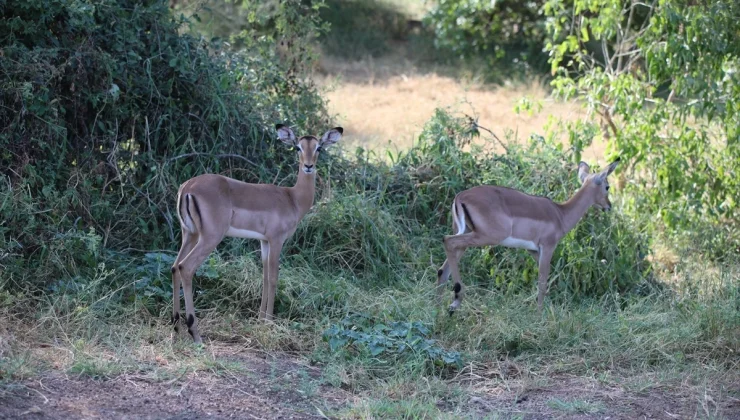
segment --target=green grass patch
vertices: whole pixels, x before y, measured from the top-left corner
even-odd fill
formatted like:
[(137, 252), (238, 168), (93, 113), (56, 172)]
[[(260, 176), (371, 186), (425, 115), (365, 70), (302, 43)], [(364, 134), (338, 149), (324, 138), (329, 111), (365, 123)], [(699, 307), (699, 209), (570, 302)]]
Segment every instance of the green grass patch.
[(575, 399), (573, 400), (564, 400), (555, 398), (548, 401), (548, 406), (554, 409), (570, 414), (597, 414), (603, 411), (605, 407), (601, 403), (597, 403)]

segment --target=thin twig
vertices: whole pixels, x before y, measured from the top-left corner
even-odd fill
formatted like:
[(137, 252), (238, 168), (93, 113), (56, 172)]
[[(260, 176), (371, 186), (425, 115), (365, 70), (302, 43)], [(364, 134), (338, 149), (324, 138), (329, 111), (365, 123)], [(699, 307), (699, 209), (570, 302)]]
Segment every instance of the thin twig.
[(472, 121), (472, 123), (475, 128), (482, 129), (488, 132), (493, 136), (495, 140), (497, 140), (507, 153), (508, 155), (509, 151), (509, 150), (502, 140), (500, 140), (493, 131), (485, 127), (479, 125), (476, 121)]
[(169, 231), (170, 241), (174, 241), (174, 232), (171, 219), (163, 210), (159, 208), (159, 206), (154, 203), (149, 196), (132, 184), (131, 186), (136, 192), (142, 196), (147, 199), (151, 206), (153, 206), (158, 210), (159, 210), (162, 215), (167, 223)]

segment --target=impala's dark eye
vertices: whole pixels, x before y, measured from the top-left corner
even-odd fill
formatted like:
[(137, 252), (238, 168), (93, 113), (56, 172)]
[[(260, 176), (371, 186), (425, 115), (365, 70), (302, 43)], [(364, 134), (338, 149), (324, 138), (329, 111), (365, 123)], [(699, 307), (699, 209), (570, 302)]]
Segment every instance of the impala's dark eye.
[(316, 152), (320, 152), (322, 151), (322, 147), (320, 145), (316, 150)]
[(608, 191), (610, 187), (607, 185), (606, 188), (607, 192)]

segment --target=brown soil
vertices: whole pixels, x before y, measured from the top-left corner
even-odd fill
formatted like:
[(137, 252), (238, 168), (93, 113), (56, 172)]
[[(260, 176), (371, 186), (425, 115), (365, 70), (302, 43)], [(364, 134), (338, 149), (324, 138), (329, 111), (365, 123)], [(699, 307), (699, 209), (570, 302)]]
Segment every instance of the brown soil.
[(494, 413), (531, 419), (567, 418), (572, 419), (664, 419), (713, 418), (740, 419), (740, 400), (731, 398), (718, 402), (710, 398), (700, 402), (690, 391), (682, 392), (675, 389), (667, 390), (655, 389), (642, 392), (630, 392), (619, 386), (610, 386), (585, 378), (563, 376), (551, 379), (547, 386), (514, 386), (507, 392), (503, 392), (497, 395), (483, 394), (470, 397), (470, 404), (483, 414)]
[[(363, 399), (361, 394), (323, 384), (321, 369), (307, 364), (305, 360), (282, 354), (268, 356), (254, 351), (231, 348), (222, 352), (228, 358), (219, 357), (239, 368), (222, 371), (186, 371), (175, 377), (158, 377), (150, 372), (130, 373), (107, 379), (74, 376), (55, 370), (21, 383), (0, 388), (0, 418), (57, 419), (90, 419), (94, 418), (139, 419), (190, 419), (209, 418), (308, 419), (345, 417), (351, 407)], [(590, 378), (560, 375), (556, 377), (532, 379), (512, 378), (486, 378), (462, 373), (455, 381), (470, 392), (460, 405), (440, 400), (437, 404), (439, 410), (455, 416), (463, 413), (472, 418), (494, 417), (536, 419), (562, 418), (583, 419), (639, 419), (717, 418), (740, 419), (740, 383), (721, 400), (697, 397), (697, 390), (675, 388), (671, 389), (651, 389), (640, 392), (627, 390), (622, 386), (605, 384)]]
[(288, 358), (262, 356), (256, 353), (249, 353), (230, 361), (240, 365), (238, 372), (213, 373), (200, 371), (186, 373), (179, 377), (162, 379), (145, 374), (124, 374), (115, 378), (102, 380), (66, 375), (57, 371), (33, 379), (0, 393), (0, 418), (82, 419), (95, 418), (140, 419), (190, 419), (209, 418), (306, 419), (327, 418), (327, 414), (342, 406), (351, 396), (340, 389), (319, 385), (313, 390), (306, 386), (317, 382), (320, 370)]

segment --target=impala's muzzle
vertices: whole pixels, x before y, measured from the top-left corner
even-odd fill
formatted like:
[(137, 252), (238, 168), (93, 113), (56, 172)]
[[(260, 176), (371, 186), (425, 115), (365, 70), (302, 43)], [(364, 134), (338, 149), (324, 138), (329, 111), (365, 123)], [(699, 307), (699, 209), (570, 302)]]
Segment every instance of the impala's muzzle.
[(304, 169), (303, 169), (306, 174), (310, 174), (313, 173), (314, 169), (314, 165), (310, 165), (304, 164)]

